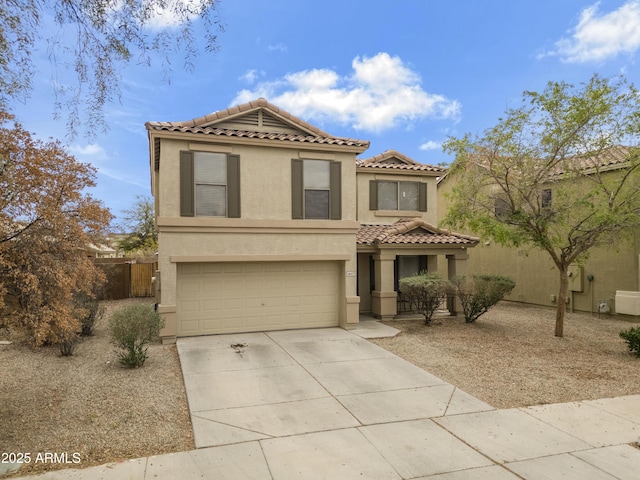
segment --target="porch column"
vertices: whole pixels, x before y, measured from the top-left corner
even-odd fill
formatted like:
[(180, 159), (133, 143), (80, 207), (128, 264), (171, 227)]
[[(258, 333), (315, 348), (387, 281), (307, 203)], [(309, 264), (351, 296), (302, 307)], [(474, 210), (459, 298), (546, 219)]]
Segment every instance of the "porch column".
[(438, 256), (436, 255), (428, 255), (427, 258), (427, 271), (430, 272), (437, 272), (438, 270)]
[[(468, 255), (466, 251), (452, 255), (447, 255), (448, 269), (448, 277), (450, 281), (455, 275), (466, 275), (467, 271), (467, 263)], [(456, 297), (449, 301), (448, 302), (448, 307), (451, 315), (457, 315), (457, 312), (462, 311), (462, 306), (459, 299)]]
[(372, 312), (374, 316), (383, 320), (391, 320), (397, 315), (397, 293), (394, 289), (394, 281), (395, 273), (394, 266), (395, 254), (387, 253), (381, 253), (373, 256), (374, 260), (375, 284), (375, 288), (372, 294)]

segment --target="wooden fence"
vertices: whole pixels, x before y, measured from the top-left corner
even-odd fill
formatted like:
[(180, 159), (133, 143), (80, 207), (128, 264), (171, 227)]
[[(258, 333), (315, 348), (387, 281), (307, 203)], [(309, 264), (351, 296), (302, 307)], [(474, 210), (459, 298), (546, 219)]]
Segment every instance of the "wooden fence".
[(157, 268), (157, 262), (132, 263), (132, 259), (126, 258), (96, 258), (95, 263), (106, 275), (106, 284), (103, 291), (102, 299), (112, 300), (135, 297), (151, 297), (155, 295), (152, 279)]

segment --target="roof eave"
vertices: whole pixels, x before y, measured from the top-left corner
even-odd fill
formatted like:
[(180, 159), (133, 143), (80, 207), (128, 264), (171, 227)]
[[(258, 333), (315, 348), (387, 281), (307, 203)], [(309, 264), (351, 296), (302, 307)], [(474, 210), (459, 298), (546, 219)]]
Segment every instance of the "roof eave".
[[(278, 147), (296, 149), (351, 152), (358, 154), (364, 151), (369, 147), (369, 142), (356, 145), (343, 145), (332, 143), (309, 142), (288, 140), (268, 139), (253, 138), (249, 137), (225, 136), (203, 133), (170, 131), (157, 129), (151, 129), (150, 138), (152, 136), (157, 138), (196, 141), (219, 144), (249, 145)], [(339, 141), (345, 140), (354, 141), (353, 139), (348, 139), (334, 138)]]

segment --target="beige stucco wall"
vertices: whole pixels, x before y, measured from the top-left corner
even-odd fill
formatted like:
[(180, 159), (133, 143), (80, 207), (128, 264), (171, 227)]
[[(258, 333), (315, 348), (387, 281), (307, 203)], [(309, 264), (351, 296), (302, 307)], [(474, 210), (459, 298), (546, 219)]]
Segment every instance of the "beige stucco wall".
[[(436, 178), (432, 176), (417, 175), (413, 172), (400, 174), (398, 173), (378, 173), (359, 169), (357, 172), (357, 218), (360, 223), (371, 224), (391, 224), (402, 218), (413, 217), (418, 217), (427, 222), (435, 225), (437, 222), (437, 204), (438, 200), (436, 184)], [(369, 209), (369, 182), (372, 180), (381, 180), (427, 183), (427, 212), (411, 211), (377, 211)]]
[[(550, 306), (558, 305), (552, 300), (552, 294), (557, 297), (559, 288), (559, 274), (548, 254), (539, 250), (512, 249), (483, 242), (471, 252), (468, 265), (469, 273), (495, 273), (509, 276), (516, 282), (516, 286), (507, 299), (522, 302)], [(613, 248), (594, 248), (582, 268), (582, 276), (583, 292), (574, 292), (571, 307), (578, 311), (597, 312), (597, 304), (606, 300), (615, 312), (615, 290), (625, 290), (636, 291), (640, 290), (638, 275), (638, 257), (640, 253), (640, 243), (637, 236), (633, 241), (618, 245)], [(587, 275), (593, 275), (593, 282), (587, 280)]]
[(197, 143), (186, 140), (172, 140), (162, 139), (159, 182), (157, 190), (159, 194), (158, 217), (179, 217), (180, 210), (179, 197), (179, 153), (183, 150), (195, 150), (240, 154), (241, 200), (241, 219), (280, 220), (291, 220), (291, 160), (297, 158), (342, 161), (342, 220), (356, 220), (356, 196), (353, 187), (355, 183), (355, 152), (324, 152), (316, 150), (265, 146), (216, 143)]
[[(552, 299), (552, 294), (557, 297), (559, 289), (559, 274), (548, 253), (534, 248), (527, 249), (502, 247), (482, 238), (479, 245), (469, 251), (468, 274), (492, 273), (510, 276), (517, 284), (506, 300), (549, 306), (557, 305)], [(574, 292), (568, 308), (586, 312), (597, 311), (597, 305), (602, 301), (607, 301), (614, 312), (615, 310), (614, 300), (616, 290), (640, 291), (639, 277), (640, 231), (629, 241), (621, 241), (614, 245), (592, 248), (582, 270), (583, 292)], [(438, 185), (438, 198), (439, 218), (443, 218), (447, 210), (448, 200), (445, 194), (451, 190), (453, 183), (450, 177)], [(587, 280), (587, 275), (593, 275), (593, 282)]]

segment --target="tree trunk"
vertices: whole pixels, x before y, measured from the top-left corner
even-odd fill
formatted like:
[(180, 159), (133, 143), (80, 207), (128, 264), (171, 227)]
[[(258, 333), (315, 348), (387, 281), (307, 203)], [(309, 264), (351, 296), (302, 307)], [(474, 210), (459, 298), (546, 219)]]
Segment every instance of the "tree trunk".
[(560, 274), (560, 287), (556, 314), (555, 337), (563, 337), (564, 320), (566, 309), (566, 301), (567, 297), (569, 280), (568, 275), (568, 270), (566, 266), (562, 266), (559, 270)]

